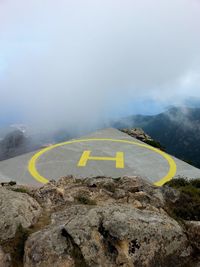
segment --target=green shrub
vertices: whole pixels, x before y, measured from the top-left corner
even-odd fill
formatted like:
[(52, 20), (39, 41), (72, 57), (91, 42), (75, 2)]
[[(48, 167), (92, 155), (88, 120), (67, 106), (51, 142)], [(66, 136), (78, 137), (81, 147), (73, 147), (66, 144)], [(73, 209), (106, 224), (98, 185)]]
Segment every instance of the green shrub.
[(171, 203), (169, 199), (168, 203), (168, 210), (171, 214), (173, 216), (179, 219), (190, 220), (200, 220), (200, 179), (197, 179), (189, 180), (185, 178), (178, 178), (170, 181), (165, 184), (166, 185), (173, 188), (177, 189), (180, 193), (180, 197), (179, 198), (175, 203)]
[(200, 189), (200, 179), (193, 179), (195, 180), (191, 180), (191, 182), (190, 182), (192, 186), (194, 186), (196, 188)]
[(183, 186), (189, 185), (189, 181), (185, 178), (179, 177), (180, 178), (173, 179), (166, 183), (164, 184), (170, 187), (177, 188), (179, 188)]
[(194, 163), (189, 159), (182, 158), (180, 157), (181, 160), (191, 165), (194, 165)]
[(147, 140), (149, 139), (145, 140), (145, 143), (150, 145), (156, 148), (158, 148), (164, 151), (165, 149), (165, 148), (161, 146), (161, 145), (158, 141), (152, 140)]
[(23, 193), (29, 193), (28, 189), (24, 188), (11, 188), (12, 191)]
[(80, 194), (75, 197), (76, 201), (79, 203), (87, 205), (96, 205), (96, 201), (89, 198), (87, 195), (83, 194), (80, 193)]

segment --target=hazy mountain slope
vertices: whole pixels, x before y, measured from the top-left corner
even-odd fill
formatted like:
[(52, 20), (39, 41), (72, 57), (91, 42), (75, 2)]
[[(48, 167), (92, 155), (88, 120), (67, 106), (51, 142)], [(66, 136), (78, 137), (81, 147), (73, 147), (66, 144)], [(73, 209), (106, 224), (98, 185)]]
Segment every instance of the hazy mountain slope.
[(56, 143), (68, 140), (74, 138), (75, 134), (70, 133), (66, 130), (59, 129), (56, 131), (43, 131), (39, 129), (35, 129), (24, 125), (19, 127), (18, 125), (11, 126), (0, 128), (0, 161), (4, 160), (33, 151), (40, 148), (40, 147), (50, 145), (48, 144)]
[(166, 112), (153, 116), (146, 116), (140, 115), (132, 116), (122, 119), (113, 125), (117, 128), (138, 127), (143, 128), (144, 131), (162, 144), (170, 154), (172, 154), (180, 158), (191, 162), (194, 166), (200, 167), (200, 108), (175, 108), (173, 107)]
[(52, 139), (47, 135), (45, 135), (41, 132), (36, 132), (30, 128), (30, 130), (27, 126), (23, 125), (19, 125), (15, 124), (17, 125), (12, 125), (4, 128), (0, 128), (0, 161), (3, 160), (11, 158), (25, 153), (33, 151), (37, 149), (43, 145), (50, 143)]
[(3, 160), (20, 155), (35, 149), (35, 147), (31, 141), (29, 137), (28, 137), (21, 131), (17, 129), (13, 130), (13, 131), (6, 134), (5, 137), (0, 140), (0, 160)]

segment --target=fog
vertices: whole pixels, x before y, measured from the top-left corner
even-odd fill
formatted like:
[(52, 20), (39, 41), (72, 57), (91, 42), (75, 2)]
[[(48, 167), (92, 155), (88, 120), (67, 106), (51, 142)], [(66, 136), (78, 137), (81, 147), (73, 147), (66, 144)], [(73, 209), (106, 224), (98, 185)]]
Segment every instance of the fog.
[(120, 0), (89, 0), (82, 1), (54, 0), (0, 0), (0, 118), (15, 118), (15, 122), (25, 122), (36, 127), (51, 130), (61, 128), (71, 129), (79, 133), (108, 124), (110, 120), (128, 114), (128, 107), (137, 100), (149, 99), (162, 106), (169, 105), (179, 105), (188, 97), (200, 97), (200, 1), (196, 0)]

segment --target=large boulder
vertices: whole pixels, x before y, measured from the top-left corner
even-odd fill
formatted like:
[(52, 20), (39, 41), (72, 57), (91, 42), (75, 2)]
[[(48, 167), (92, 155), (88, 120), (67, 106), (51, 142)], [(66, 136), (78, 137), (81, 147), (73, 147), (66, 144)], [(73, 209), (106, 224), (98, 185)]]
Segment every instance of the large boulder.
[(60, 267), (83, 266), (98, 266), (107, 267), (122, 266), (131, 267), (135, 266), (152, 267), (182, 266), (191, 253), (191, 248), (188, 243), (187, 238), (179, 224), (174, 220), (165, 214), (154, 211), (146, 210), (142, 210), (123, 204), (104, 205), (99, 206), (76, 205), (65, 209), (64, 211), (52, 214), (52, 221), (51, 225), (40, 231), (35, 233), (28, 238), (25, 246), (24, 267), (36, 267), (51, 266)]
[[(11, 258), (13, 266), (36, 267), (52, 266), (57, 267), (111, 267), (121, 266), (126, 267), (163, 267), (180, 266), (197, 267), (199, 263), (198, 255), (199, 251), (199, 222), (189, 222), (184, 225), (173, 219), (173, 213), (167, 209), (174, 206), (181, 195), (175, 190), (167, 187), (161, 188), (154, 186), (140, 177), (135, 176), (129, 177), (120, 177), (116, 179), (109, 177), (100, 177), (77, 179), (72, 176), (62, 178), (58, 181), (51, 181), (40, 188), (28, 188), (16, 185), (12, 183), (4, 184), (0, 189), (0, 210), (1, 214), (0, 229), (0, 262), (7, 267)], [(28, 230), (23, 230), (31, 225), (35, 225)], [(40, 215), (40, 220), (35, 223)]]
[(12, 238), (14, 238), (16, 233), (19, 226), (22, 226), (23, 228), (27, 228), (34, 224), (39, 218), (41, 212), (41, 208), (37, 201), (27, 194), (26, 193), (16, 192), (0, 187), (0, 212), (1, 216), (0, 225), (0, 242)]

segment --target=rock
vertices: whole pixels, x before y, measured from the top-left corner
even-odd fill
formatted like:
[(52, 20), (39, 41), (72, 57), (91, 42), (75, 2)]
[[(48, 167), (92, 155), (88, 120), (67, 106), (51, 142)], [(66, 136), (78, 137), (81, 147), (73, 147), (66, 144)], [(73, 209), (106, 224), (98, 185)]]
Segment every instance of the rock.
[(162, 208), (164, 205), (164, 199), (160, 189), (152, 185), (140, 177), (135, 176), (131, 177), (124, 177), (116, 179), (109, 177), (100, 177), (88, 178), (77, 180), (72, 176), (67, 176), (69, 177), (62, 178), (57, 182), (53, 181), (36, 190), (33, 194), (33, 197), (44, 207), (48, 209), (54, 210), (58, 209), (58, 206), (63, 206), (71, 204), (77, 201), (77, 197), (81, 194), (94, 201), (99, 205), (102, 205), (110, 203), (128, 203), (132, 204), (136, 200), (140, 201), (143, 208), (153, 205), (157, 208)]
[(200, 252), (200, 221), (185, 221), (185, 223), (187, 231), (188, 236), (192, 245)]
[(121, 189), (115, 189), (115, 191), (113, 192), (113, 196), (116, 200), (117, 199), (125, 198), (127, 195), (125, 191)]
[(33, 267), (54, 266), (58, 267), (71, 266), (98, 266), (107, 267), (122, 266), (126, 267), (141, 266), (161, 267), (174, 266), (183, 266), (183, 264), (190, 255), (191, 251), (187, 238), (179, 224), (174, 220), (168, 216), (154, 211), (142, 210), (142, 211), (131, 206), (117, 204), (113, 205), (105, 205), (100, 207), (83, 205), (78, 205), (66, 208), (63, 212), (57, 212), (52, 215), (52, 224), (44, 229), (31, 235), (28, 239), (25, 246), (24, 267)]
[(155, 147), (164, 151), (165, 151), (165, 148), (163, 147), (162, 146), (158, 141), (156, 141), (153, 139), (140, 128), (124, 128), (126, 129), (121, 129), (121, 131), (127, 134), (132, 137), (137, 139), (145, 143), (146, 143), (151, 146)]
[(27, 228), (34, 224), (37, 220), (41, 212), (41, 210), (40, 206), (37, 202), (36, 200), (35, 200), (27, 194), (25, 193), (16, 192), (9, 190), (5, 189), (6, 188), (0, 188), (0, 212), (1, 216), (0, 225), (0, 239), (1, 241), (9, 239), (14, 237), (18, 228), (20, 225), (24, 228)]
[(32, 234), (26, 243), (25, 250), (24, 263), (24, 267), (29, 267), (33, 266), (38, 267), (44, 267), (48, 266), (57, 267), (75, 267), (75, 260), (69, 255), (68, 251), (72, 251), (72, 245), (66, 242), (66, 238), (61, 234), (63, 229), (58, 227), (52, 227), (49, 231), (48, 229)]
[(34, 198), (45, 207), (48, 208), (50, 208), (54, 206), (58, 206), (64, 204), (65, 202), (64, 196), (63, 187), (58, 186), (55, 181), (52, 180), (47, 184), (35, 191)]
[(0, 245), (0, 267), (12, 267), (11, 260), (11, 258), (9, 254), (4, 253), (3, 249), (2, 249)]
[(164, 186), (160, 188), (162, 195), (163, 196), (165, 201), (173, 203), (177, 203), (176, 202), (179, 198), (180, 197), (180, 193), (179, 191), (172, 188), (173, 187)]
[(17, 184), (15, 181), (11, 181), (7, 182), (2, 182), (0, 183), (2, 187), (3, 186), (13, 186)]
[[(177, 191), (168, 187), (159, 188), (155, 186), (138, 176), (114, 178), (108, 177), (100, 177), (77, 179), (71, 176), (61, 178), (58, 182), (53, 180), (40, 188), (27, 188), (23, 186), (4, 184), (0, 189), (0, 210), (1, 214), (0, 229), (0, 238), (2, 249), (0, 253), (0, 259), (9, 259), (9, 254), (5, 254), (3, 250), (9, 252), (15, 265), (19, 260), (21, 265), (24, 257), (24, 267), (44, 267), (48, 266), (63, 267), (73, 267), (77, 266), (90, 267), (145, 267), (198, 266), (198, 257), (194, 257), (196, 251), (199, 251), (199, 223), (190, 221), (185, 228), (171, 217), (169, 208), (174, 206), (179, 198)], [(17, 244), (18, 240), (20, 245), (20, 258), (18, 250), (9, 250), (7, 245)], [(39, 221), (23, 236), (23, 229), (32, 226), (40, 215)], [(20, 242), (20, 236), (19, 225), (22, 225), (23, 242)], [(21, 193), (25, 191), (29, 194)], [(42, 207), (43, 211), (40, 217)]]
[(125, 129), (121, 129), (121, 131), (139, 140), (144, 142), (148, 140), (149, 141), (153, 141), (153, 139), (140, 128), (123, 128)]

